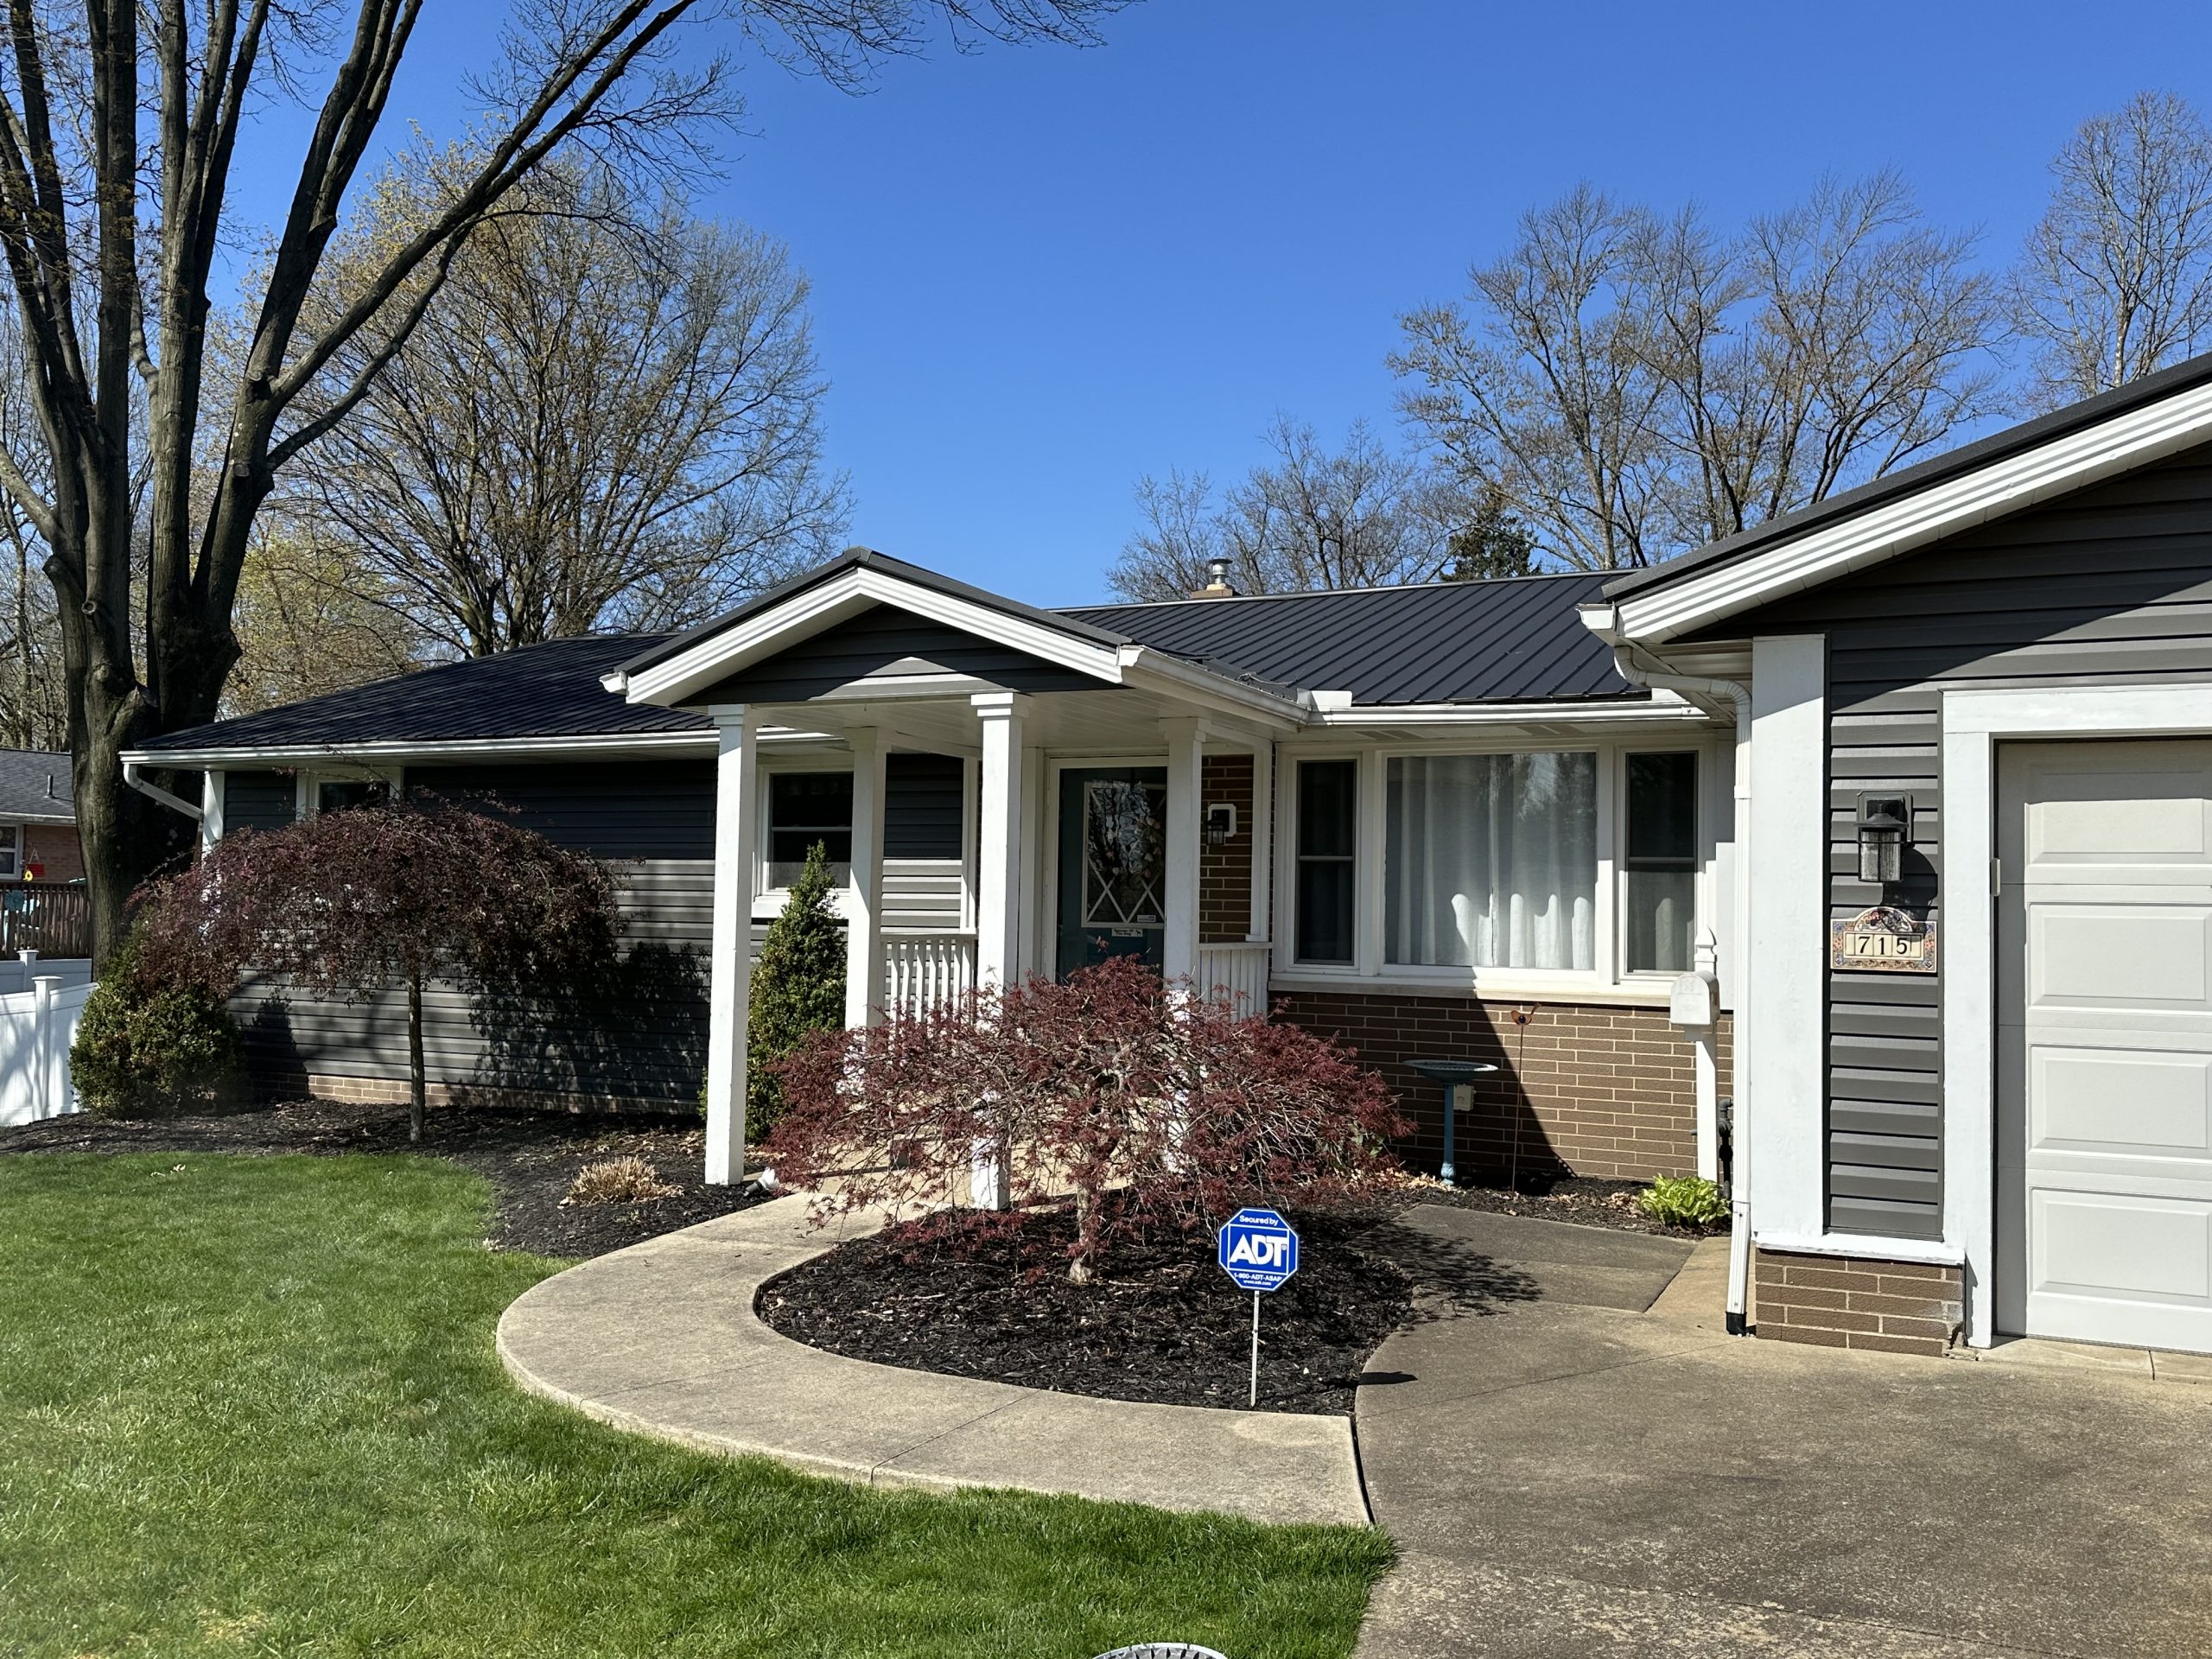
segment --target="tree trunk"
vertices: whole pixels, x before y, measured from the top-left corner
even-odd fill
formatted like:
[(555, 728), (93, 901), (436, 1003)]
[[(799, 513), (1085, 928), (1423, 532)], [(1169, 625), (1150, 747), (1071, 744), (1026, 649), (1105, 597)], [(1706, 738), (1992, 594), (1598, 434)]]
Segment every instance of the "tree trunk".
[(410, 1068), (409, 1115), (410, 1143), (419, 1143), (423, 1137), (427, 1107), (427, 1085), (423, 1031), (423, 979), (419, 971), (410, 976), (408, 982), (408, 1019), (409, 1053)]

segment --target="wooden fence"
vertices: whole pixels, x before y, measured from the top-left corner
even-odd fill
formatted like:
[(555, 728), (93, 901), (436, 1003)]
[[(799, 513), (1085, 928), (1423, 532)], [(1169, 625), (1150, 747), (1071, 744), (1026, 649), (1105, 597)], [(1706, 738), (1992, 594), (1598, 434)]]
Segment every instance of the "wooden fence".
[(89, 958), (92, 947), (92, 918), (88, 888), (79, 885), (47, 885), (28, 882), (0, 887), (0, 957), (11, 957), (23, 950), (36, 950), (43, 958)]

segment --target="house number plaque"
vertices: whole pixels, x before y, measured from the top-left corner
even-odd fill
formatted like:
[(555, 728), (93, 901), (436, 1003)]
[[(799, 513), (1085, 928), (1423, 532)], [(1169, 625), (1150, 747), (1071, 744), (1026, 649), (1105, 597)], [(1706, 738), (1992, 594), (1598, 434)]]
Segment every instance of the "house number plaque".
[(1834, 970), (1934, 974), (1937, 968), (1936, 924), (1915, 918), (1894, 906), (1875, 906), (1852, 917), (1831, 923), (1831, 965)]

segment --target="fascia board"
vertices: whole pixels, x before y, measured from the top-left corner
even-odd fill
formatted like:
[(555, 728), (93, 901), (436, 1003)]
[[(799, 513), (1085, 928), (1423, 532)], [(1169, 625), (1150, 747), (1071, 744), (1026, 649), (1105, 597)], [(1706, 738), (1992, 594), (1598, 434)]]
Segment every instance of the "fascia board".
[[(658, 734), (613, 734), (549, 737), (257, 747), (221, 747), (192, 750), (126, 751), (120, 760), (144, 767), (202, 768), (296, 766), (335, 761), (423, 761), (519, 757), (550, 759), (695, 752), (711, 755), (717, 748), (717, 734), (711, 730)], [(827, 734), (772, 728), (760, 734), (763, 741), (820, 741)]]
[[(1629, 595), (1609, 608), (1620, 636), (1654, 645), (1797, 592), (1806, 591), (2009, 513), (2081, 489), (2176, 454), (2212, 436), (2212, 385), (2204, 385), (2063, 437), (1745, 559), (1742, 563), (1662, 588), (1645, 599)], [(1592, 607), (1584, 616), (1594, 632), (1604, 633)]]
[(1204, 702), (1242, 715), (1255, 715), (1283, 729), (1294, 729), (1307, 723), (1310, 713), (1294, 702), (1142, 645), (1124, 645), (1118, 652), (1119, 678), (1130, 686), (1186, 701)]
[(1675, 694), (1661, 692), (1648, 699), (1596, 703), (1569, 702), (1481, 705), (1453, 704), (1361, 705), (1319, 712), (1312, 719), (1325, 729), (1422, 727), (1443, 728), (1532, 725), (1586, 725), (1607, 728), (1625, 724), (1713, 724), (1710, 716)]

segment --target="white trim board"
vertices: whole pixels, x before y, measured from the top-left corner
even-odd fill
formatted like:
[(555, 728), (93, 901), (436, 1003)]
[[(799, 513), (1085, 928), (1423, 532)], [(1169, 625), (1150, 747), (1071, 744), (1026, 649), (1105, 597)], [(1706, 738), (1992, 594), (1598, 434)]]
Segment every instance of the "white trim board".
[(1752, 902), (1748, 920), (1747, 982), (1756, 988), (1754, 1039), (1744, 1060), (1737, 1132), (1744, 1146), (1753, 1235), (1819, 1236), (1826, 1225), (1827, 849), (1828, 830), (1825, 635), (1763, 636), (1753, 642), (1750, 855)]
[(2212, 683), (2178, 683), (2013, 690), (1955, 687), (1942, 692), (1941, 709), (1945, 935), (1942, 992), (1943, 1241), (1961, 1249), (1966, 1265), (1967, 1339), (1971, 1346), (1988, 1347), (1994, 1334), (1996, 1100), (1995, 1071), (1996, 903), (1988, 875), (1995, 854), (1995, 747), (2001, 741), (2212, 734)]
[(1876, 565), (1965, 530), (2163, 460), (2212, 437), (2212, 385), (2201, 385), (1821, 526), (1721, 566), (1583, 613), (1592, 631), (1653, 645), (1707, 627), (1758, 606)]

